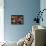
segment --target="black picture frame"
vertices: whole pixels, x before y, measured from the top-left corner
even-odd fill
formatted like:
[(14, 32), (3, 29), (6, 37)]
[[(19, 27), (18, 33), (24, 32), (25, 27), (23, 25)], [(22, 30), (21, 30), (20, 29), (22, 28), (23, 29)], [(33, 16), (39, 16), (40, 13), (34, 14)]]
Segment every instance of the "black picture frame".
[(21, 25), (24, 24), (24, 15), (11, 15), (11, 24), (17, 25)]

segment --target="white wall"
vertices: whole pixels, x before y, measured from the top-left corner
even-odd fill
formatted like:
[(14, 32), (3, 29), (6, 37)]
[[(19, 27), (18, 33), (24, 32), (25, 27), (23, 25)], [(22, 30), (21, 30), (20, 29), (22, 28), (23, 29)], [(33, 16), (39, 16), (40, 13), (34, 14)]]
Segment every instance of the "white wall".
[(0, 40), (1, 42), (4, 41), (4, 7), (3, 9), (4, 5), (4, 0), (0, 0)]
[[(40, 0), (40, 7), (41, 11), (44, 9), (46, 9), (46, 0)], [(42, 20), (40, 24), (44, 26), (46, 26), (46, 11), (44, 11), (43, 14), (42, 18), (43, 16), (43, 23)]]

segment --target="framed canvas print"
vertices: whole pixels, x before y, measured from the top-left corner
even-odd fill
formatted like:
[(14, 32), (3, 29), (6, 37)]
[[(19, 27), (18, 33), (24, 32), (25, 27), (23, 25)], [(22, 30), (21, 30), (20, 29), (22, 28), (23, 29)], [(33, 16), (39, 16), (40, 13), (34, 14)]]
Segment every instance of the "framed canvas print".
[(15, 25), (21, 24), (19, 25), (24, 24), (24, 16), (22, 15), (11, 15), (11, 24), (17, 24)]

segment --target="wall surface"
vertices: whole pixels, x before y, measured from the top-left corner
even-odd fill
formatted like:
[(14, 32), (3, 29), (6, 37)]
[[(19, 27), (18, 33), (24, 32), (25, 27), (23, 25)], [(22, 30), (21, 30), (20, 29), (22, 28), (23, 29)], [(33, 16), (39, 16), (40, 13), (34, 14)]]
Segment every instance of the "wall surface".
[(0, 42), (4, 41), (4, 0), (0, 0)]
[[(43, 12), (42, 18), (43, 16), (43, 23), (41, 20), (40, 25), (41, 25), (46, 27), (46, 10)], [(46, 4), (46, 0), (41, 0), (40, 3), (40, 7), (41, 11), (44, 9), (46, 9)]]
[[(4, 30), (5, 40), (10, 41), (17, 41), (21, 38), (25, 36), (30, 30), (31, 32), (32, 26), (32, 19), (33, 21), (34, 17), (36, 17), (36, 16), (35, 12), (39, 11), (40, 7), (40, 0), (5, 0), (4, 3), (5, 1), (4, 6), (5, 4), (4, 11), (4, 27), (5, 29)], [(12, 25), (11, 22), (11, 15), (24, 15), (24, 25)]]

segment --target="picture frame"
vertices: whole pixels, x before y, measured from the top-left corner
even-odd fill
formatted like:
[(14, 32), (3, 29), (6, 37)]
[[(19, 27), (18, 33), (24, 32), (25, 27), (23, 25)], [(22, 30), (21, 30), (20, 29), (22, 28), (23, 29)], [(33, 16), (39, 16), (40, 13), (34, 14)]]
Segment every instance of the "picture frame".
[(21, 25), (24, 24), (24, 15), (11, 15), (11, 24), (17, 25)]

